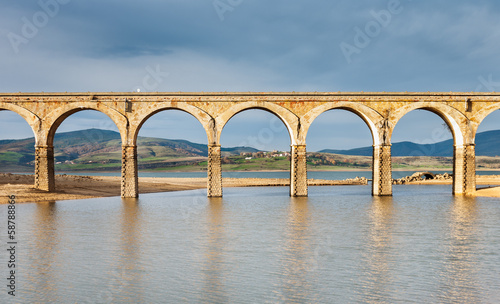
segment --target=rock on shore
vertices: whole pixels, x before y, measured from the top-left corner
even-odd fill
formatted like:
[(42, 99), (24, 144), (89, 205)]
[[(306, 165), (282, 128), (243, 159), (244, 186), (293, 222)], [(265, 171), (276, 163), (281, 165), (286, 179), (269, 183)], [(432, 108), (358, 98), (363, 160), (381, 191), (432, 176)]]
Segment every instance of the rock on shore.
[(454, 177), (450, 174), (446, 173), (442, 174), (434, 174), (430, 172), (416, 172), (410, 176), (408, 176), (401, 178), (397, 179), (393, 179), (393, 184), (398, 185), (402, 184), (417, 183), (431, 180), (435, 182), (432, 183), (447, 181), (451, 182), (453, 178)]

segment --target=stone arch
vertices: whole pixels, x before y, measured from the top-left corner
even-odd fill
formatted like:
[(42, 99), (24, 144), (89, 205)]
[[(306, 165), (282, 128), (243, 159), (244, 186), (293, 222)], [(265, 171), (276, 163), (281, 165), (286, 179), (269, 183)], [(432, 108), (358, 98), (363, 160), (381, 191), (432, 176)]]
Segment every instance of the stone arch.
[(497, 110), (500, 110), (500, 103), (495, 103), (493, 104), (485, 107), (478, 111), (471, 120), (474, 123), (471, 123), (471, 130), (473, 141), (475, 141), (476, 134), (482, 122), (491, 114)]
[(383, 133), (378, 125), (381, 125), (384, 119), (382, 115), (367, 106), (352, 102), (328, 102), (311, 110), (302, 118), (304, 139), (306, 138), (309, 128), (318, 116), (327, 111), (335, 109), (347, 110), (355, 114), (363, 120), (369, 128), (372, 135), (373, 145), (379, 145), (383, 143)]
[(288, 109), (272, 103), (252, 101), (247, 101), (245, 102), (237, 103), (221, 114), (216, 119), (217, 132), (216, 136), (217, 142), (219, 144), (222, 131), (229, 120), (237, 114), (246, 110), (257, 109), (263, 110), (275, 115), (284, 123), (289, 133), (291, 145), (303, 144), (300, 137), (301, 127), (298, 117)]
[(450, 106), (444, 104), (433, 102), (415, 102), (403, 106), (390, 113), (389, 122), (389, 138), (391, 139), (394, 130), (397, 124), (405, 115), (414, 110), (420, 109), (429, 111), (437, 115), (444, 120), (444, 121), (449, 127), (453, 136), (455, 145), (460, 146), (468, 143), (472, 143), (473, 141), (471, 134), (469, 121), (466, 116), (456, 109)]
[(75, 113), (86, 110), (94, 110), (102, 113), (108, 116), (114, 123), (117, 127), (120, 133), (122, 144), (126, 142), (126, 138), (128, 123), (127, 118), (119, 112), (100, 103), (92, 102), (79, 102), (77, 106), (76, 106), (71, 103), (67, 103), (63, 106), (58, 108), (47, 115), (44, 121), (47, 130), (44, 130), (40, 137), (40, 142), (37, 142), (37, 145), (40, 144), (51, 146), (53, 145), (54, 136), (58, 128), (63, 121), (70, 116)]
[(207, 134), (208, 144), (212, 144), (215, 142), (214, 121), (212, 117), (198, 107), (186, 103), (158, 102), (151, 106), (136, 110), (135, 115), (129, 119), (131, 123), (128, 141), (129, 145), (136, 145), (138, 135), (141, 128), (146, 121), (157, 113), (168, 110), (179, 110), (193, 116), (202, 126)]
[(37, 131), (40, 127), (40, 125), (41, 121), (39, 117), (30, 111), (24, 108), (14, 104), (0, 102), (0, 111), (5, 110), (13, 112), (17, 114), (23, 118), (28, 124), (30, 126), (35, 138), (35, 142), (37, 139)]

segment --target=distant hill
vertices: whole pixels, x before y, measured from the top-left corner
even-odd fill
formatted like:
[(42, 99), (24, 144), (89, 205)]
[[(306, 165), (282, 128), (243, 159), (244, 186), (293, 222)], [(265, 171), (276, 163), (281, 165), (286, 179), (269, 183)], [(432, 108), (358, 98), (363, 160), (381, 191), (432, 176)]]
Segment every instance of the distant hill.
[[(100, 162), (108, 165), (121, 163), (121, 138), (118, 132), (108, 130), (92, 129), (76, 131), (56, 134), (54, 140), (54, 155), (56, 163), (63, 163), (69, 161), (76, 163), (95, 163)], [(168, 159), (177, 158), (202, 158), (208, 156), (208, 149), (206, 144), (193, 143), (186, 140), (175, 140), (147, 137), (138, 137), (137, 141), (138, 149), (138, 158), (140, 162), (164, 161)], [(34, 162), (34, 148), (35, 142), (34, 138), (17, 140), (0, 140), (0, 166), (4, 167), (8, 167), (14, 170), (21, 169), (26, 166), (31, 167)], [(231, 148), (220, 148), (224, 156), (231, 155), (240, 154), (240, 152), (256, 152), (259, 150), (248, 147), (233, 147)]]
[[(122, 154), (120, 134), (114, 131), (93, 129), (55, 134), (54, 144), (56, 168), (61, 171), (90, 170), (120, 170)], [(138, 152), (139, 168), (153, 170), (162, 168), (185, 167), (196, 165), (198, 169), (206, 167), (206, 158), (208, 153), (207, 144), (192, 143), (186, 140), (175, 140), (147, 137), (138, 137)], [(33, 170), (34, 162), (34, 138), (17, 140), (0, 140), (0, 171), (9, 172), (24, 172)], [(422, 145), (409, 142), (400, 142), (392, 144), (392, 156), (426, 156), (441, 157), (452, 156), (453, 146), (453, 140), (449, 140), (429, 145)], [(476, 151), (478, 156), (495, 156), (500, 155), (500, 130), (478, 133), (476, 137)], [(318, 152), (356, 156), (372, 156), (372, 146), (348, 150), (335, 150), (327, 149)], [(243, 152), (258, 152), (258, 150), (250, 147), (221, 148), (223, 157), (237, 155)], [(338, 158), (337, 163), (343, 162), (345, 158)]]
[[(393, 143), (391, 149), (392, 156), (453, 156), (453, 139), (444, 141), (433, 144), (418, 144), (406, 141), (404, 142)], [(476, 146), (476, 156), (500, 156), (500, 130), (495, 130), (478, 133), (475, 140)], [(372, 156), (373, 148), (371, 147), (365, 147), (346, 150), (341, 150), (325, 149), (317, 152), (347, 155), (368, 156)]]

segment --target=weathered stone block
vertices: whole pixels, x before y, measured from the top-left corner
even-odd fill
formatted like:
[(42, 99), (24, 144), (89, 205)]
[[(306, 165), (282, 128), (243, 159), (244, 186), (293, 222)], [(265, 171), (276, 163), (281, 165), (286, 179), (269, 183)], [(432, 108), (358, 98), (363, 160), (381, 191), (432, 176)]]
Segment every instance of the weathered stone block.
[(306, 149), (306, 145), (291, 145), (291, 157), (290, 180), (290, 196), (295, 197), (306, 196), (308, 195), (307, 176), (307, 166)]
[(377, 146), (373, 146), (372, 186), (372, 196), (392, 196), (392, 172), (391, 149), (391, 145), (379, 145)]
[(472, 194), (476, 189), (475, 155), (475, 144), (469, 144), (467, 145), (454, 145), (454, 155), (453, 178), (453, 194), (458, 195), (465, 195)]
[(137, 154), (137, 146), (122, 146), (122, 166), (121, 189), (121, 197), (126, 198), (137, 198), (139, 193), (138, 184), (138, 177)]
[(52, 146), (35, 146), (35, 188), (41, 190), (50, 192), (55, 190), (54, 160), (54, 150)]
[(208, 156), (207, 179), (207, 197), (222, 197), (222, 181), (221, 158), (221, 145), (208, 145)]

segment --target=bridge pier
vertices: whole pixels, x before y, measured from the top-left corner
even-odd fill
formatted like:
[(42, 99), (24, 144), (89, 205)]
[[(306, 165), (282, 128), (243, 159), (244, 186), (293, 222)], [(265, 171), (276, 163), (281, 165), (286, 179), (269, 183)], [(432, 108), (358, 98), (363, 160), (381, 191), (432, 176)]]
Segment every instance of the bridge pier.
[(372, 185), (372, 196), (392, 196), (392, 172), (391, 149), (391, 145), (374, 145), (373, 148)]
[(121, 198), (137, 198), (139, 193), (138, 192), (138, 178), (137, 155), (137, 146), (122, 146), (122, 155), (121, 188)]
[(458, 195), (465, 195), (472, 194), (476, 189), (475, 155), (475, 144), (467, 144), (465, 145), (454, 145), (454, 156), (453, 179), (453, 194)]
[(306, 145), (291, 145), (291, 162), (290, 175), (290, 196), (295, 197), (308, 196), (307, 175), (307, 170)]
[(222, 197), (222, 181), (221, 158), (221, 146), (216, 144), (208, 144), (208, 153), (207, 176), (207, 197)]
[(35, 148), (35, 188), (39, 190), (47, 191), (51, 192), (55, 190), (54, 162), (54, 150), (53, 146), (47, 146), (37, 145)]

